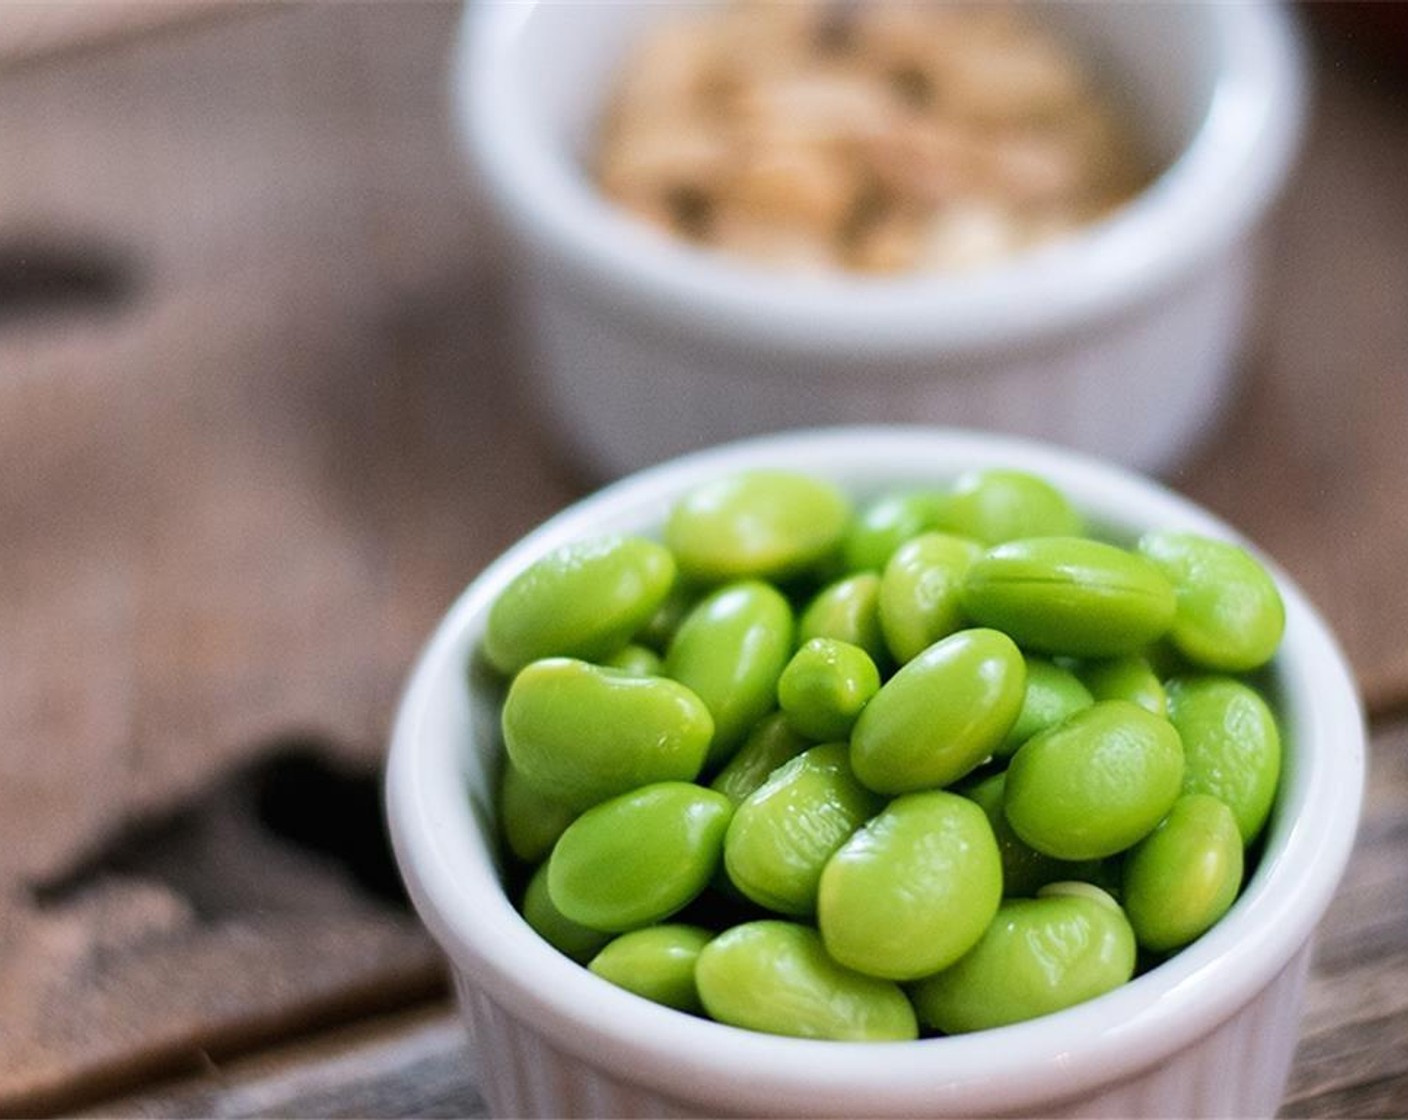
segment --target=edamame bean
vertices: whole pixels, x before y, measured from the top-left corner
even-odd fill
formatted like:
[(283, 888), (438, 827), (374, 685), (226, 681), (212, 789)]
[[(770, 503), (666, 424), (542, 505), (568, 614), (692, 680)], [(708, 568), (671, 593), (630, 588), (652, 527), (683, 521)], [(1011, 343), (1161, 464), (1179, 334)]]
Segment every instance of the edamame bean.
[(656, 652), (643, 645), (635, 644), (628, 644), (602, 662), (603, 667), (615, 669), (629, 675), (641, 677), (661, 676), (663, 671), (663, 660)]
[(704, 593), (700, 588), (683, 579), (677, 579), (662, 602), (634, 635), (636, 643), (647, 647), (663, 656), (683, 620), (694, 608)]
[(756, 581), (745, 581), (721, 587), (699, 603), (682, 622), (668, 650), (665, 663), (667, 675), (688, 687), (703, 700), (713, 719), (714, 731), (705, 765), (712, 768), (724, 764), (753, 725), (775, 707), (777, 681), (792, 652), (794, 628), (792, 609), (785, 597), (771, 585)]
[(944, 790), (901, 795), (845, 842), (827, 862), (821, 876), (817, 905), (818, 923), (826, 949), (835, 961), (866, 974), (901, 981), (918, 979), (950, 965), (974, 945), (996, 913), (1002, 894), (1001, 862), (994, 834), (982, 809), (968, 799)]
[(778, 680), (776, 701), (796, 731), (816, 741), (847, 739), (859, 714), (880, 687), (880, 675), (874, 663), (860, 647), (829, 639), (819, 638), (806, 642), (790, 660)]
[(1138, 652), (1170, 629), (1176, 604), (1172, 587), (1156, 566), (1134, 553), (1089, 538), (1047, 537), (1012, 541), (988, 550), (969, 567), (960, 596), (963, 608), (977, 623), (1003, 630), (1026, 649), (1080, 657), (1109, 657)]
[(966, 571), (981, 553), (981, 547), (969, 540), (948, 534), (934, 532), (921, 535), (903, 544), (893, 554), (882, 575), (879, 602), (880, 622), (887, 646), (897, 662), (905, 664), (935, 642), (962, 628), (966, 622), (959, 598)]
[(913, 1008), (898, 984), (858, 973), (835, 962), (825, 951), (819, 934), (809, 927), (781, 920), (761, 920), (738, 925), (718, 935), (701, 951), (696, 966), (696, 979), (701, 1000), (709, 1016), (720, 1022), (748, 1029), (795, 1037), (856, 1041), (911, 1040), (918, 1034)]
[(670, 552), (657, 543), (637, 537), (607, 536), (561, 546), (538, 560), (512, 580), (490, 608), (483, 643), (484, 656), (503, 674), (512, 674), (536, 659), (553, 656), (569, 656), (591, 661), (613, 654), (656, 611), (675, 581), (676, 563)]
[(798, 639), (803, 642), (820, 636), (846, 642), (864, 649), (879, 668), (888, 663), (889, 654), (881, 627), (879, 609), (880, 576), (873, 572), (862, 572), (834, 582), (818, 593), (802, 614), (798, 628)]
[(700, 953), (715, 934), (700, 927), (682, 924), (664, 924), (636, 930), (617, 936), (590, 960), (589, 969), (606, 980), (654, 1002), (696, 1015), (703, 1010), (695, 980), (695, 966)]
[(910, 992), (922, 1021), (951, 1035), (1024, 1021), (1082, 1003), (1119, 987), (1131, 979), (1136, 962), (1136, 942), (1128, 921), (1112, 898), (1099, 899), (1097, 888), (1087, 887), (1077, 893), (1047, 893), (1036, 899), (1006, 900), (974, 948), (951, 967), (919, 982)]
[(525, 921), (540, 936), (560, 952), (579, 963), (586, 964), (611, 940), (611, 934), (586, 927), (566, 917), (552, 901), (547, 884), (547, 863), (538, 867), (530, 879), (524, 894), (521, 908)]
[(1010, 730), (1021, 708), (1026, 671), (1021, 653), (1006, 635), (986, 628), (959, 631), (933, 645), (896, 672), (866, 706), (857, 721), (851, 739), (851, 762), (857, 777), (868, 787), (881, 793), (895, 794), (945, 786), (967, 774), (993, 752)]
[(804, 917), (815, 911), (818, 880), (828, 859), (859, 826), (881, 807), (884, 801), (858, 782), (852, 772), (845, 743), (832, 743), (811, 748), (775, 771), (767, 781), (737, 807), (724, 841), (724, 862), (730, 881), (747, 897), (779, 913)]
[[(957, 791), (977, 804), (987, 817), (997, 843), (1002, 869), (1002, 893), (1004, 897), (1033, 897), (1040, 888), (1054, 882), (1078, 880), (1096, 883), (1112, 878), (1099, 861), (1069, 861), (1057, 859), (1038, 851), (1021, 840), (1007, 820), (1004, 808), (1006, 771), (999, 771)], [(1118, 883), (1118, 874), (1113, 874), (1113, 881)]]
[(1202, 676), (1174, 679), (1167, 684), (1170, 719), (1182, 739), (1186, 760), (1183, 792), (1210, 794), (1225, 803), (1232, 811), (1245, 844), (1251, 843), (1260, 833), (1270, 813), (1279, 785), (1282, 749), (1276, 720), (1265, 700), (1251, 687), (1231, 677)]
[(1083, 531), (1082, 519), (1062, 493), (1043, 479), (1027, 472), (1008, 469), (989, 468), (969, 471), (959, 477), (943, 500), (935, 526), (989, 546), (1011, 540), (1044, 536), (1079, 536)]
[(672, 916), (706, 888), (717, 867), (733, 806), (723, 795), (687, 782), (660, 782), (638, 788), (587, 810), (562, 833), (548, 860), (548, 888), (555, 907), (570, 920), (593, 929), (617, 933), (639, 928)]
[(665, 540), (683, 573), (700, 581), (719, 582), (750, 578), (781, 579), (814, 568), (839, 551), (852, 514), (849, 502), (834, 485), (805, 475), (777, 470), (757, 470), (727, 476), (701, 485), (687, 494), (671, 509), (665, 527)]
[(1237, 897), (1243, 872), (1243, 842), (1233, 813), (1224, 803), (1206, 793), (1182, 795), (1166, 817), (1152, 833), (1133, 848), (1125, 859), (1123, 878), (1123, 904), (1140, 946), (1152, 952), (1167, 952), (1184, 946), (1203, 934), (1225, 914)]
[(1123, 657), (1098, 660), (1085, 663), (1079, 668), (1079, 677), (1095, 699), (1123, 699), (1132, 702), (1156, 715), (1167, 716), (1167, 701), (1163, 684), (1146, 657), (1131, 655)]
[(1021, 840), (1045, 854), (1068, 860), (1100, 859), (1125, 850), (1151, 832), (1176, 801), (1183, 780), (1184, 754), (1177, 731), (1170, 722), (1124, 700), (1107, 700), (1077, 712), (1027, 742), (1014, 754), (1007, 772), (1004, 812)]
[(1095, 701), (1089, 690), (1075, 674), (1045, 658), (1027, 656), (1025, 660), (1026, 670), (1026, 683), (1021, 710), (1011, 730), (995, 752), (1000, 757), (1008, 757), (1027, 740), (1076, 711), (1091, 705)]
[(724, 793), (736, 806), (762, 785), (775, 770), (814, 744), (793, 730), (783, 712), (773, 712), (758, 722), (738, 750), (710, 784), (711, 788)]
[(544, 796), (525, 779), (511, 760), (506, 759), (500, 788), (499, 811), (499, 825), (507, 846), (514, 856), (526, 863), (535, 864), (546, 856), (557, 839), (576, 815), (576, 811)]
[(668, 679), (635, 677), (573, 659), (551, 658), (531, 663), (513, 679), (501, 714), (506, 753), (525, 779), (545, 797), (577, 811), (644, 784), (669, 779), (690, 780), (698, 775), (714, 733), (714, 724), (703, 701), (686, 687)]
[(1237, 545), (1187, 532), (1157, 531), (1143, 535), (1137, 549), (1163, 572), (1174, 588), (1177, 605), (1170, 636), (1177, 649), (1200, 667), (1227, 672), (1245, 672), (1269, 662), (1281, 642), (1285, 621), (1284, 605), (1278, 589), (1268, 572), (1251, 554)]
[(844, 567), (850, 572), (882, 572), (896, 548), (934, 526), (945, 498), (933, 491), (917, 490), (880, 495), (862, 507), (847, 533), (843, 554)]

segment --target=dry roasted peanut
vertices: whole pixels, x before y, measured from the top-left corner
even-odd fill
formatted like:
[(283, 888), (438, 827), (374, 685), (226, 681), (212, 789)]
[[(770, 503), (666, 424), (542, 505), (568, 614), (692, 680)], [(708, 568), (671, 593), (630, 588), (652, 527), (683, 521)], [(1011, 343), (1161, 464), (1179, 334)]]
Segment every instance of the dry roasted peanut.
[(984, 163), (993, 196), (1021, 204), (1049, 204), (1055, 201), (1082, 197), (1086, 183), (1086, 164), (1081, 153), (1069, 138), (1045, 132), (1015, 132), (994, 140)]
[(606, 193), (617, 199), (633, 199), (680, 190), (714, 190), (732, 163), (732, 155), (726, 142), (719, 136), (699, 128), (653, 125), (617, 130), (610, 147), (603, 155), (598, 181)]
[(757, 149), (742, 161), (723, 186), (730, 208), (758, 219), (813, 231), (817, 236), (832, 240), (854, 203), (859, 187), (855, 166), (820, 149), (792, 145)]
[(907, 118), (899, 121), (890, 128), (865, 140), (862, 152), (880, 190), (909, 202), (932, 206), (949, 200), (972, 186), (983, 150), (968, 131), (944, 118)]
[(834, 144), (877, 135), (891, 125), (893, 106), (885, 86), (876, 78), (836, 67), (790, 75), (780, 79), (755, 82), (739, 90), (732, 101), (741, 134), (756, 144)]
[(950, 104), (967, 118), (991, 123), (1047, 118), (1067, 111), (1085, 99), (1082, 77), (1064, 53), (1046, 40), (1027, 35), (1016, 35), (986, 43), (977, 43), (970, 49), (954, 55), (946, 77)]
[(1019, 224), (1011, 210), (993, 202), (971, 199), (954, 203), (939, 212), (924, 231), (920, 252), (921, 265), (935, 270), (954, 271), (970, 270), (1004, 258), (1021, 244)]
[(841, 264), (829, 240), (803, 227), (779, 225), (724, 204), (714, 216), (710, 243), (722, 250), (754, 262), (793, 271), (810, 272), (834, 271)]
[(604, 133), (598, 164), (603, 192), (659, 228), (772, 267), (810, 271), (844, 269), (875, 273), (967, 270), (991, 264), (1099, 219), (1140, 189), (1147, 176), (1116, 120), (1093, 95), (1087, 75), (1057, 39), (1049, 36), (1017, 5), (956, 6), (874, 0), (851, 6), (830, 0), (738, 0), (710, 13), (664, 27), (630, 63)]

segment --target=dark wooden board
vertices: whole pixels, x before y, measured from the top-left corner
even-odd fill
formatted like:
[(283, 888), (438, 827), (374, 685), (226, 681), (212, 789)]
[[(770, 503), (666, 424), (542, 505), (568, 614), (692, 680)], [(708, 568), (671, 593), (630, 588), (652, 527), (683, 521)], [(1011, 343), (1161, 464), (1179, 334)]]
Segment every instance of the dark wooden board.
[[(1399, 721), (1374, 735), (1373, 773), (1360, 840), (1345, 879), (1319, 931), (1317, 954), (1307, 989), (1300, 1043), (1281, 1115), (1287, 1117), (1393, 1118), (1408, 1115), (1408, 859), (1408, 723)], [(200, 1073), (104, 1103), (87, 1115), (165, 1117), (206, 1115), (336, 1117), (486, 1116), (476, 1084), (473, 1054), (453, 1007), (433, 1002), (417, 1012), (371, 1019), (357, 1026), (269, 1050), (256, 1057), (210, 1066)]]

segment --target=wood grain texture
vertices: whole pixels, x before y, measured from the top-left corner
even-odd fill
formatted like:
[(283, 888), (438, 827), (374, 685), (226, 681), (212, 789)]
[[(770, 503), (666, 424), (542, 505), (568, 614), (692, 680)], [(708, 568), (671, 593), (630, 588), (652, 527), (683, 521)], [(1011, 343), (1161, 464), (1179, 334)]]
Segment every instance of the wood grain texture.
[[(1408, 1116), (1408, 859), (1408, 723), (1398, 721), (1373, 735), (1372, 772), (1363, 827), (1345, 879), (1321, 926), (1302, 1019), (1302, 1034), (1281, 1115), (1285, 1117), (1358, 1118)], [(414, 1013), (388, 1017), (225, 1064), (128, 1096), (109, 1100), (86, 1115), (146, 1117), (292, 1115), (308, 1117), (485, 1116), (485, 1105), (476, 1087), (474, 1057), (454, 1008), (435, 1002)]]
[[(277, 6), (0, 70), (0, 691), (0, 1113), (63, 1108), (141, 1081), (425, 995), (439, 980), (431, 945), (403, 910), (366, 896), (341, 868), (260, 831), (228, 783), (273, 740), (310, 732), (328, 741), (339, 762), (375, 773), (399, 688), (416, 650), (457, 590), (507, 544), (585, 487), (558, 462), (519, 374), (500, 251), (457, 165), (444, 106), (445, 64), (458, 8), (446, 4)], [(1172, 483), (1244, 528), (1304, 585), (1339, 632), (1375, 705), (1387, 712), (1408, 699), (1408, 597), (1400, 592), (1408, 532), (1408, 229), (1400, 186), (1408, 179), (1408, 108), (1401, 80), (1326, 54), (1304, 160), (1270, 231), (1258, 318), (1239, 400)], [(1312, 1018), (1291, 1104), (1325, 1116), (1399, 1104), (1402, 1073), (1380, 1048), (1359, 1067), (1343, 1056), (1402, 1036), (1401, 940), (1401, 795), (1375, 785), (1386, 833), (1355, 862), (1369, 886), (1346, 897), (1355, 921), (1327, 941), (1318, 998), (1343, 1000), (1339, 1018)], [(179, 873), (96, 872), (71, 890), (46, 893), (134, 822), (202, 805), (204, 858), (177, 844)], [(451, 1096), (459, 1053), (438, 1033), (426, 1059)], [(290, 1110), (335, 1115), (335, 1094), (287, 1098)], [(406, 1109), (442, 1107), (403, 1088)]]

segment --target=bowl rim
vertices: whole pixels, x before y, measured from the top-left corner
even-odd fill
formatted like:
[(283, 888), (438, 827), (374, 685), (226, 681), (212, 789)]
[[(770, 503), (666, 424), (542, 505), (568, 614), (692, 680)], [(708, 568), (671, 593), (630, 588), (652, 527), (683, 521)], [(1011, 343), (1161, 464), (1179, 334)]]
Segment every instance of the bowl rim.
[(1208, 23), (1216, 69), (1208, 110), (1189, 143), (1152, 185), (1116, 213), (1077, 235), (988, 269), (958, 276), (784, 278), (675, 241), (630, 217), (594, 191), (569, 156), (553, 147), (513, 93), (515, 45), (535, 11), (553, 6), (529, 0), (521, 3), (467, 5), (458, 34), (451, 79), (455, 128), (468, 162), (481, 173), (500, 216), (543, 262), (597, 298), (624, 307), (636, 321), (801, 353), (831, 352), (840, 346), (895, 358), (941, 350), (962, 353), (1025, 345), (1121, 314), (1171, 288), (1238, 241), (1276, 196), (1299, 146), (1307, 92), (1303, 51), (1294, 16), (1280, 4), (1206, 4), (1181, 9)]
[(838, 477), (854, 472), (857, 489), (881, 487), (886, 476), (947, 478), (964, 466), (1007, 465), (1035, 471), (1062, 486), (1096, 523), (1181, 526), (1255, 547), (1219, 519), (1158, 483), (1076, 452), (1013, 437), (939, 428), (861, 426), (755, 437), (681, 457), (616, 482), (545, 522), (485, 569), (456, 600), (424, 649), (408, 681), (393, 729), (385, 790), (394, 849), (415, 906), (467, 986), (479, 989), (563, 1050), (674, 1097), (751, 1115), (786, 1108), (815, 1115), (887, 1115), (931, 1110), (970, 1114), (1047, 1104), (1122, 1080), (1190, 1045), (1257, 996), (1307, 945), (1348, 862), (1360, 811), (1365, 771), (1365, 729), (1358, 693), (1336, 640), (1297, 586), (1266, 556), (1286, 601), (1288, 627), (1276, 670), (1285, 740), (1307, 745), (1287, 753), (1286, 790), (1268, 828), (1265, 855), (1232, 911), (1208, 934), (1156, 969), (1098, 1000), (1028, 1022), (963, 1036), (898, 1043), (848, 1043), (773, 1037), (682, 1015), (616, 988), (558, 953), (532, 932), (504, 894), (462, 785), (466, 744), (447, 732), (444, 696), (469, 710), (462, 665), (492, 599), (521, 566), (560, 543), (601, 531), (602, 517), (661, 521), (671, 498), (690, 484), (747, 466), (774, 465)]

